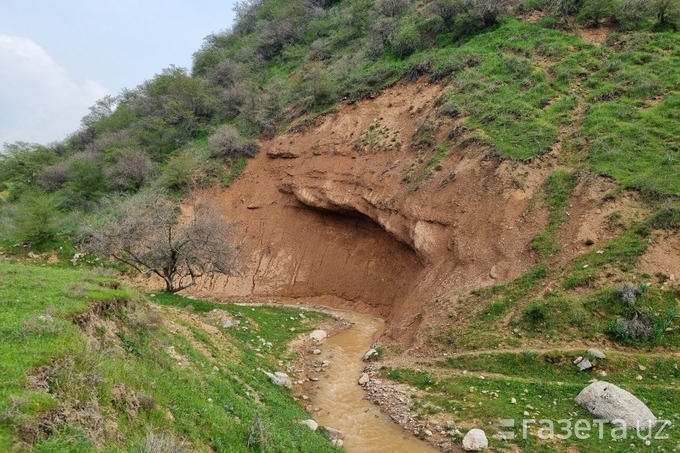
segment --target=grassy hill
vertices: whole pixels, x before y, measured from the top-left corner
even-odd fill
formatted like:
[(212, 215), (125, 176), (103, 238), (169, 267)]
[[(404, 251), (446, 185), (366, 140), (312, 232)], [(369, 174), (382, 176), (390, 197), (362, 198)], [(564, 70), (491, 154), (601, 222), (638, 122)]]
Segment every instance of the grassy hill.
[[(290, 357), (286, 343), (324, 319), (322, 315), (305, 311), (306, 318), (300, 317), (300, 310), (214, 304), (161, 294), (150, 300), (102, 272), (0, 262), (0, 450), (49, 452), (130, 451), (332, 451), (330, 440), (296, 421), (309, 418), (286, 389), (273, 385), (263, 371), (283, 370)], [(255, 435), (249, 448), (249, 433), (256, 419), (264, 426), (265, 442)], [(232, 319), (235, 325), (224, 329), (222, 319)]]

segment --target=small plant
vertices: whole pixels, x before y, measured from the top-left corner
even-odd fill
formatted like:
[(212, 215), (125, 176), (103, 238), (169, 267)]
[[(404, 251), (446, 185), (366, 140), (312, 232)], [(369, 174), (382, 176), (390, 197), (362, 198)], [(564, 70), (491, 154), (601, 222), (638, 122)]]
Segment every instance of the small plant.
[(631, 341), (640, 341), (650, 339), (654, 333), (654, 325), (652, 317), (644, 313), (637, 311), (634, 314), (632, 319), (627, 319), (619, 318), (611, 323), (607, 330), (608, 334), (616, 339)]
[(550, 311), (545, 303), (541, 301), (534, 301), (525, 308), (522, 316), (523, 320), (529, 324), (533, 327), (535, 327), (547, 321), (550, 315)]
[(634, 306), (637, 296), (641, 295), (642, 293), (639, 288), (635, 288), (631, 283), (623, 283), (616, 289), (616, 293), (627, 305)]

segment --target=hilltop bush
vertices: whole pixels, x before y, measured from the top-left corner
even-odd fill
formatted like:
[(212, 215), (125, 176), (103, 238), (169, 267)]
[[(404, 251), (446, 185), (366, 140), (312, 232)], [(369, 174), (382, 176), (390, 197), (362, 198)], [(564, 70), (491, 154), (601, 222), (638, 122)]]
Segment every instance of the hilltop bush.
[(211, 148), (213, 157), (218, 157), (224, 160), (231, 160), (240, 157), (253, 157), (259, 152), (259, 146), (254, 142), (245, 140), (241, 137), (237, 129), (230, 125), (226, 125), (210, 136), (208, 141)]

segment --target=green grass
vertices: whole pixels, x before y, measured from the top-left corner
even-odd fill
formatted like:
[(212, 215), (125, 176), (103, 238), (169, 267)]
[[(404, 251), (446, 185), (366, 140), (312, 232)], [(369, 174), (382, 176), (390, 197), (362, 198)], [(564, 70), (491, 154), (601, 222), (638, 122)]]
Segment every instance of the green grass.
[[(261, 370), (281, 370), (277, 362), (286, 358), (286, 343), (301, 332), (309, 331), (322, 315), (291, 309), (225, 306), (173, 296), (156, 296), (161, 303), (178, 307), (191, 304), (196, 308), (190, 319), (168, 316), (189, 330), (187, 336), (164, 327), (155, 307), (136, 292), (123, 288), (106, 288), (111, 279), (85, 270), (33, 266), (0, 261), (0, 450), (11, 451), (17, 444), (19, 431), (32, 442), (35, 451), (128, 451), (139, 447), (150, 430), (159, 433), (167, 432), (189, 444), (191, 451), (260, 451), (246, 448), (248, 429), (256, 414), (260, 415), (268, 435), (265, 451), (333, 451), (328, 439), (295, 422), (309, 417), (296, 403), (288, 390), (273, 385)], [(242, 321), (240, 325), (211, 336), (199, 327), (206, 313), (215, 308), (223, 309)], [(154, 402), (131, 418), (112, 398), (115, 385), (124, 385), (128, 392)], [(46, 383), (50, 392), (29, 389), (28, 378), (41, 366), (48, 366)], [(38, 420), (46, 420), (50, 414), (82, 414), (71, 418), (54, 418), (50, 429), (37, 429)], [(88, 338), (75, 321), (84, 322), (88, 316), (96, 321)], [(167, 352), (171, 348), (185, 359), (181, 365)], [(202, 343), (210, 353), (205, 355), (198, 346)], [(263, 349), (261, 338), (272, 345)], [(97, 431), (98, 427), (107, 426), (107, 431)]]
[[(568, 354), (557, 352), (553, 354), (536, 354), (528, 352), (521, 354), (508, 354), (473, 356), (460, 356), (450, 359), (446, 366), (459, 372), (456, 376), (439, 377), (440, 371), (418, 371), (411, 369), (385, 369), (381, 376), (419, 388), (414, 406), (418, 408), (418, 417), (437, 412), (439, 418), (452, 419), (463, 432), (474, 426), (486, 430), (490, 447), (502, 451), (511, 446), (527, 451), (564, 451), (571, 449), (583, 452), (599, 452), (604, 451), (629, 452), (633, 443), (637, 448), (644, 447), (644, 440), (636, 438), (624, 442), (611, 440), (611, 426), (605, 424), (603, 440), (598, 439), (597, 427), (592, 430), (588, 439), (580, 440), (573, 436), (566, 440), (540, 440), (536, 429), (529, 430), (528, 436), (523, 440), (521, 423), (524, 419), (553, 420), (558, 430), (557, 420), (588, 420), (592, 423), (592, 415), (574, 403), (574, 398), (588, 384), (591, 374), (575, 371)], [(672, 420), (673, 426), (666, 432), (670, 439), (653, 441), (653, 451), (672, 451), (680, 434), (678, 423), (680, 417), (675, 402), (680, 395), (676, 359), (651, 359), (644, 356), (624, 357), (614, 355), (603, 362), (602, 368), (613, 372), (615, 380), (624, 375), (623, 384), (651, 408), (658, 418)], [(500, 419), (513, 419), (516, 427), (510, 429), (516, 436), (515, 440), (501, 441), (491, 438), (495, 433), (509, 430), (498, 425)], [(651, 368), (644, 372), (627, 370), (637, 365), (652, 362)], [(644, 384), (634, 378), (639, 373), (645, 374)], [(652, 375), (666, 375), (662, 380), (654, 380)], [(545, 359), (562, 360), (555, 363), (548, 363)]]
[(545, 184), (545, 198), (544, 202), (549, 210), (549, 219), (547, 227), (533, 238), (532, 242), (532, 246), (542, 259), (547, 259), (562, 250), (557, 241), (557, 235), (566, 215), (564, 210), (568, 204), (570, 196), (575, 186), (576, 180), (573, 174), (564, 170), (557, 170), (551, 174)]

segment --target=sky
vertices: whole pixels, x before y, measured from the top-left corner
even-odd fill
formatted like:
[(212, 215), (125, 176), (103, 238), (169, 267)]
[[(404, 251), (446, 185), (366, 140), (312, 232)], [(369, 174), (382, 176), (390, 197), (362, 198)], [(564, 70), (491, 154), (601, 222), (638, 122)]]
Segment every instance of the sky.
[(133, 88), (171, 65), (190, 68), (192, 55), (201, 46), (204, 36), (231, 28), (234, 19), (233, 0), (0, 0), (0, 144), (22, 141), (46, 144), (62, 139), (79, 128), (81, 118), (89, 112), (88, 107), (107, 94), (118, 94), (125, 88)]

